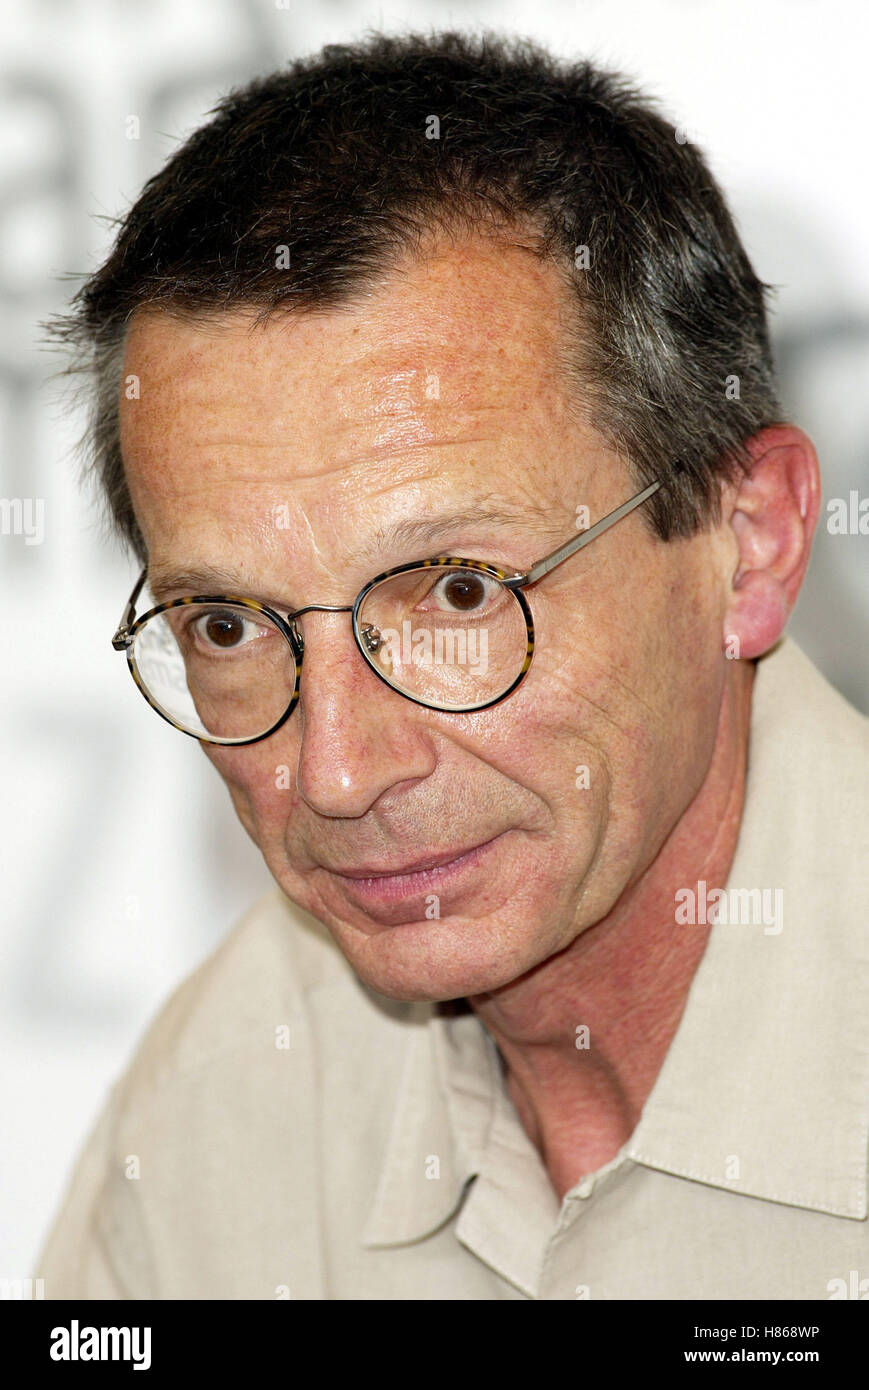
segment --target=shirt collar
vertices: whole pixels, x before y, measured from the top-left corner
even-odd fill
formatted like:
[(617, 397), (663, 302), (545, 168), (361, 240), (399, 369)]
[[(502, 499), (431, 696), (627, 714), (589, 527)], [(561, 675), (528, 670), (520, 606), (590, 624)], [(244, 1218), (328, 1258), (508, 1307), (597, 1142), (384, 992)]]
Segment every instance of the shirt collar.
[[(739, 840), (727, 884), (728, 902), (733, 890), (782, 890), (781, 931), (776, 923), (716, 924), (691, 986), (682, 1019), (636, 1129), (618, 1156), (677, 1176), (754, 1197), (857, 1219), (867, 1216), (867, 1133), (869, 1129), (869, 950), (865, 907), (869, 894), (869, 788), (857, 748), (869, 749), (868, 723), (830, 687), (790, 638), (758, 661), (752, 700), (748, 774)], [(522, 1197), (516, 1214), (530, 1241), (556, 1218), (560, 1207), (541, 1160), (508, 1100), (493, 1039), (473, 1014), (446, 1018), (435, 1005), (413, 1005), (413, 1027), (380, 1180), (362, 1237), (364, 1246), (405, 1244), (430, 1234), (454, 1215), (474, 1174), (487, 1174)], [(522, 1230), (513, 1229), (509, 1245), (522, 1240)]]
[(433, 1004), (412, 1005), (416, 1023), (409, 1035), (392, 1128), (374, 1200), (361, 1238), (364, 1246), (394, 1245), (414, 1241), (434, 1232), (455, 1213), (463, 1198), (465, 1182), (477, 1171), (490, 1133), (498, 1086), (493, 1041), (472, 1013), (459, 1018), (444, 1018)]

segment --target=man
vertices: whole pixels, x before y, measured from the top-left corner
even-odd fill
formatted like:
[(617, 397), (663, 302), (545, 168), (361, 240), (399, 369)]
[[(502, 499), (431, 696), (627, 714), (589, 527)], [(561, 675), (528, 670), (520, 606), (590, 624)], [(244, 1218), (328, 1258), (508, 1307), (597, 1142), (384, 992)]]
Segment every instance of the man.
[(113, 639), (157, 713), (200, 740), (278, 884), (171, 999), (110, 1094), (37, 1268), (48, 1298), (594, 1299), (833, 1298), (869, 1271), (866, 1218), (867, 726), (782, 633), (804, 577), (821, 496), (815, 450), (777, 402), (760, 284), (702, 156), (620, 78), (585, 64), (561, 67), (533, 48), (444, 36), (334, 48), (231, 95), (148, 185), (61, 332), (80, 346), (95, 375), (94, 458), (116, 520), (144, 570)]

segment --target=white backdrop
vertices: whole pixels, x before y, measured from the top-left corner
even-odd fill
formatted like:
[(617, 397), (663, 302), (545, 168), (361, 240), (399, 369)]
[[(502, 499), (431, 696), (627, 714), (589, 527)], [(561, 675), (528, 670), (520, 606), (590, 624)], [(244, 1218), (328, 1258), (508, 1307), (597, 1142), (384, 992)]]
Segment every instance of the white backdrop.
[[(109, 233), (98, 217), (123, 212), (149, 176), (227, 88), (326, 43), (360, 36), (366, 28), (489, 27), (539, 38), (561, 53), (596, 58), (641, 80), (705, 150), (729, 197), (758, 274), (781, 287), (773, 324), (788, 410), (816, 441), (827, 498), (869, 498), (869, 296), (866, 64), (869, 12), (864, 0), (487, 0), (449, 6), (426, 0), (380, 6), (336, 0), (66, 0), (8, 0), (0, 14), (0, 421), (3, 499), (44, 503), (44, 537), (31, 545), (8, 507), (0, 546), (3, 802), (2, 968), (0, 972), (0, 1278), (27, 1277), (79, 1145), (146, 1022), (174, 985), (198, 963), (270, 879), (230, 809), (228, 798), (195, 741), (181, 738), (147, 709), (109, 643), (136, 567), (107, 536), (95, 505), (79, 488), (72, 448), (83, 422), (62, 412), (47, 378), (57, 364), (40, 345), (39, 321), (62, 306), (75, 284), (59, 277), (94, 269), (108, 249)], [(829, 534), (825, 517), (792, 632), (851, 701), (869, 712), (869, 536)], [(140, 118), (140, 138), (128, 139), (130, 114)]]

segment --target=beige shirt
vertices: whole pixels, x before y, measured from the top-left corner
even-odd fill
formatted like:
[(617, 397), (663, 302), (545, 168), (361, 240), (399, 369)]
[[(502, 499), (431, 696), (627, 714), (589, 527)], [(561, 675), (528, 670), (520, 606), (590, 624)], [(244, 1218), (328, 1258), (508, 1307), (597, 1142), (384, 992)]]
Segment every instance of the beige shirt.
[[(505, 1090), (495, 1041), (471, 1012), (447, 1017), (437, 1005), (391, 1001), (362, 985), (321, 924), (273, 890), (166, 1003), (113, 1090), (76, 1166), (63, 1206), (35, 1270), (48, 1298), (399, 1299), (817, 1299), (868, 1296), (867, 1151), (869, 1108), (869, 724), (830, 687), (790, 639), (757, 664), (744, 818), (723, 907), (691, 989), (680, 1025), (636, 1130), (614, 1159), (559, 1200)], [(736, 890), (759, 890), (763, 918), (731, 922), (758, 899)]]

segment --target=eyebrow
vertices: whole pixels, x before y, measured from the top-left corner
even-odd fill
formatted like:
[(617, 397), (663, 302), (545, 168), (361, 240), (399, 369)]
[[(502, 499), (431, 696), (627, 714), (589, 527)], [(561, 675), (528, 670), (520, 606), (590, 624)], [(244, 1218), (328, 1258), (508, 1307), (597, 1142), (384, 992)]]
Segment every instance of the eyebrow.
[(359, 558), (374, 560), (386, 550), (436, 543), (458, 529), (482, 523), (497, 530), (522, 528), (526, 533), (539, 534), (552, 529), (554, 522), (552, 510), (530, 503), (518, 506), (505, 500), (496, 502), (483, 502), (456, 512), (427, 519), (421, 518), (408, 519), (386, 528), (378, 528), (369, 542), (360, 548)]
[[(354, 560), (375, 563), (386, 553), (419, 547), (412, 559), (432, 558), (436, 551), (427, 549), (461, 528), (483, 524), (497, 531), (522, 529), (527, 534), (543, 536), (552, 533), (555, 522), (551, 510), (533, 503), (519, 505), (500, 499), (496, 502), (484, 501), (459, 511), (430, 518), (410, 518), (386, 527), (380, 527), (354, 551)], [(186, 594), (224, 593), (247, 594), (250, 588), (239, 575), (221, 567), (206, 564), (192, 567), (157, 564), (148, 576), (150, 589), (155, 598), (172, 591), (180, 591)], [(250, 593), (261, 601), (280, 605), (279, 600)]]

